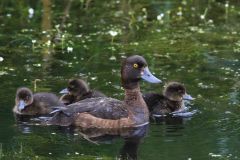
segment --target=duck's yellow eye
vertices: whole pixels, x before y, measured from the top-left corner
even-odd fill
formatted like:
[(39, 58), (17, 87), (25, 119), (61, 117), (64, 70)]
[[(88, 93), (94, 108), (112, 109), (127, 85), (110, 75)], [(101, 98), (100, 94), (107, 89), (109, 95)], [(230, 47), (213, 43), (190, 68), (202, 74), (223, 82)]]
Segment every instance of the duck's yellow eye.
[(134, 64), (134, 67), (137, 68), (139, 66), (136, 64)]

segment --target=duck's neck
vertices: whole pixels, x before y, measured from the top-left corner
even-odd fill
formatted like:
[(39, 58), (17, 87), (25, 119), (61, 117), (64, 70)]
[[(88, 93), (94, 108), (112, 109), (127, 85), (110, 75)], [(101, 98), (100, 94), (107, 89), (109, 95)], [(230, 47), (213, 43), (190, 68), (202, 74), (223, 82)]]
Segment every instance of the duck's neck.
[(125, 89), (125, 98), (124, 102), (128, 104), (130, 106), (135, 106), (141, 104), (145, 104), (141, 102), (145, 102), (144, 101), (141, 94), (140, 89), (138, 86), (137, 88), (133, 89)]
[(139, 124), (145, 123), (149, 121), (149, 111), (147, 106), (145, 102), (142, 97), (139, 86), (133, 89), (126, 89), (125, 87), (125, 96), (124, 105), (129, 112), (131, 115), (132, 113), (132, 117), (134, 117), (134, 123)]

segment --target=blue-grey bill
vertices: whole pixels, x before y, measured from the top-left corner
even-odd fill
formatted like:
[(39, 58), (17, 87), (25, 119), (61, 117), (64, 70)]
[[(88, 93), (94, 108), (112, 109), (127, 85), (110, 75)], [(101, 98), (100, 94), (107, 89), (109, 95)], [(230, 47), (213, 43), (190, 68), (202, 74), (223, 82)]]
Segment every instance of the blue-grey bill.
[(189, 95), (186, 93), (185, 92), (185, 96), (182, 98), (185, 100), (194, 100), (194, 98), (193, 98)]
[(161, 83), (163, 82), (151, 74), (151, 73), (146, 67), (144, 70), (144, 74), (140, 77), (147, 81), (151, 83)]
[(63, 89), (60, 93), (61, 94), (69, 94), (69, 90), (68, 92), (67, 88)]
[(22, 100), (20, 100), (20, 102), (18, 106), (18, 109), (21, 110), (25, 108), (25, 102)]

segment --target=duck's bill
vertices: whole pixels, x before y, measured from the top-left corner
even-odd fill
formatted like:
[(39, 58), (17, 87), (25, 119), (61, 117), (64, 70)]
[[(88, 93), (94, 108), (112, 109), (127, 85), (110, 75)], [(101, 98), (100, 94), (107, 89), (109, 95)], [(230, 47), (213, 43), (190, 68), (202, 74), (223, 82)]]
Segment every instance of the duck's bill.
[(60, 93), (61, 94), (69, 94), (69, 90), (68, 92), (67, 88), (63, 89)]
[(147, 69), (149, 68), (145, 68), (144, 70), (144, 74), (140, 77), (147, 81), (151, 83), (160, 83), (160, 84), (163, 82), (151, 74), (151, 72)]
[(20, 102), (18, 106), (18, 109), (21, 110), (25, 108), (25, 102), (22, 100), (20, 100)]
[(182, 98), (185, 100), (194, 100), (194, 98), (193, 98), (189, 95), (186, 93), (185, 92), (185, 96)]

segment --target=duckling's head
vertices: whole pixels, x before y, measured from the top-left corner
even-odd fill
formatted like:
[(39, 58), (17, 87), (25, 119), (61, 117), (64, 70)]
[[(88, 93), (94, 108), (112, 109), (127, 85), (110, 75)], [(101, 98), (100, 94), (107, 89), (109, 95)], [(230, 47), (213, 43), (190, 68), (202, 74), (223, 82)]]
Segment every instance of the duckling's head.
[(125, 89), (133, 89), (138, 87), (138, 81), (142, 78), (151, 83), (161, 83), (161, 80), (152, 75), (148, 69), (147, 63), (145, 59), (143, 57), (136, 55), (128, 58), (124, 61), (122, 65), (121, 72), (122, 84)]
[(186, 93), (186, 89), (185, 86), (178, 82), (171, 82), (165, 87), (164, 92), (164, 96), (165, 96), (172, 101), (180, 101), (184, 99), (187, 100), (194, 100), (191, 96)]
[(31, 90), (27, 88), (20, 88), (19, 90), (18, 88), (17, 95), (15, 100), (17, 107), (18, 105), (18, 110), (22, 110), (26, 107), (25, 106), (31, 105), (29, 104), (32, 104), (33, 100), (33, 95)]
[(68, 87), (60, 92), (60, 93), (65, 94), (69, 93), (70, 95), (77, 96), (82, 94), (88, 91), (89, 90), (88, 86), (85, 81), (84, 81), (80, 79), (74, 79), (70, 81), (69, 80)]

